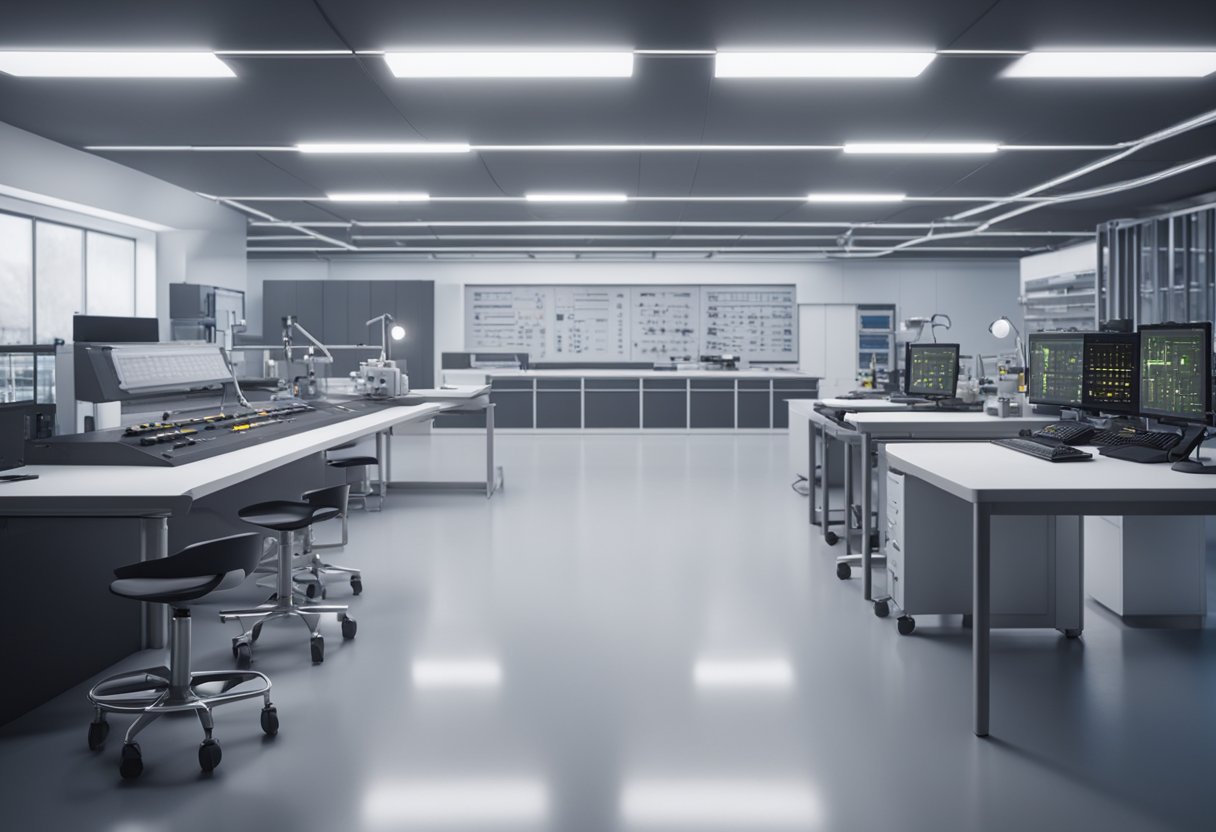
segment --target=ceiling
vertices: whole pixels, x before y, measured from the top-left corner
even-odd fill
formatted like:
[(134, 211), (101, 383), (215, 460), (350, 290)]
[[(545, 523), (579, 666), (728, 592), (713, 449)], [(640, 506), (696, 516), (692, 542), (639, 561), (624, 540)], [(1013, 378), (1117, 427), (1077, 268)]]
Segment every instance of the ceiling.
[[(391, 48), (611, 48), (648, 50), (909, 48), (923, 50), (1026, 50), (1034, 48), (1216, 49), (1216, 17), (1209, 1), (1063, 3), (1058, 0), (834, 0), (830, 2), (620, 2), (517, 2), (341, 0), (44, 1), (5, 11), (0, 49), (347, 50), (341, 56), (225, 55), (237, 79), (139, 81), (0, 77), (0, 120), (74, 147), (186, 145), (284, 149), (90, 151), (206, 195), (225, 197), (251, 217), (250, 256), (348, 256), (352, 250), (307, 234), (321, 234), (355, 250), (496, 257), (507, 251), (681, 256), (760, 255), (778, 257), (871, 256), (912, 238), (968, 230), (1025, 202), (987, 211), (962, 226), (942, 225), (988, 198), (1008, 197), (1115, 153), (1115, 149), (1004, 150), (994, 155), (945, 157), (849, 156), (837, 150), (710, 152), (517, 152), (488, 150), (449, 156), (313, 156), (286, 149), (305, 141), (455, 141), (481, 145), (546, 144), (839, 145), (847, 141), (993, 141), (1012, 145), (1117, 146), (1216, 109), (1216, 75), (1201, 79), (1026, 80), (999, 77), (1014, 56), (941, 54), (918, 79), (836, 80), (714, 80), (712, 55), (639, 55), (630, 79), (534, 81), (411, 81), (392, 77), (380, 56), (356, 53)], [(1108, 219), (1131, 216), (1216, 191), (1216, 163), (1123, 192), (1039, 207), (975, 234), (916, 242), (889, 256), (1015, 256), (1075, 241)], [(1153, 145), (1038, 196), (1074, 193), (1151, 175), (1214, 153), (1216, 122)], [(331, 191), (424, 191), (435, 197), (519, 197), (530, 191), (596, 191), (702, 199), (585, 206), (480, 200), (418, 204), (333, 203), (323, 196)], [(915, 198), (899, 204), (807, 204), (800, 198), (813, 191), (895, 191)], [(787, 201), (705, 200), (782, 195)]]

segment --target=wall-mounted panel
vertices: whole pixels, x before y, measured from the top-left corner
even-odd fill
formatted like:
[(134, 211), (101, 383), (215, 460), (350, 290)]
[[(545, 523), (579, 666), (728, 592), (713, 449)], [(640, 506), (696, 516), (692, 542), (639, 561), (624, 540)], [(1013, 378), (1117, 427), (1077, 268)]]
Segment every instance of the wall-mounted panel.
[(528, 352), (533, 361), (570, 362), (637, 362), (666, 364), (672, 361), (696, 360), (702, 354), (736, 354), (754, 362), (798, 361), (798, 319), (795, 286), (621, 286), (589, 285), (519, 286), (465, 286), (465, 348), (470, 351), (505, 352)]

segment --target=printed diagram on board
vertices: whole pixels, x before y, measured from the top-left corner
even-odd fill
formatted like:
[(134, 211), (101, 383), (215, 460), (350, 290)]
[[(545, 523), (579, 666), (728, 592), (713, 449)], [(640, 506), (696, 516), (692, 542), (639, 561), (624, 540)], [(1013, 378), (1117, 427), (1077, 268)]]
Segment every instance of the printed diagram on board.
[(629, 329), (628, 289), (624, 287), (596, 286), (584, 287), (560, 286), (554, 288), (553, 355), (556, 361), (565, 358), (592, 361), (623, 361), (629, 358)]
[(651, 289), (635, 288), (632, 293), (633, 331), (632, 357), (634, 361), (651, 361), (666, 363), (671, 360), (696, 360), (698, 356), (698, 335), (699, 289), (691, 288)]
[(726, 354), (750, 356), (771, 356), (796, 353), (796, 305), (793, 288), (764, 288), (750, 289), (735, 287), (720, 289), (705, 287), (702, 292), (703, 336), (704, 351), (708, 354)]
[(549, 300), (552, 295), (544, 287), (526, 288), (504, 286), (475, 288), (470, 294), (469, 307), (466, 311), (466, 340), (478, 349), (490, 352), (527, 352), (534, 360), (542, 358), (547, 354), (548, 323), (551, 318)]

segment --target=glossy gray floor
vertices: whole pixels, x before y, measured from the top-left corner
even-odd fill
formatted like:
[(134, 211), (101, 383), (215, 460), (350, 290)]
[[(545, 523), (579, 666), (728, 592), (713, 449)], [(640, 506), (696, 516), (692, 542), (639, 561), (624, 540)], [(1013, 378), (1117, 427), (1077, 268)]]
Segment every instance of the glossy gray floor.
[[(394, 494), (383, 514), (355, 514), (348, 553), (332, 559), (365, 566), (366, 593), (352, 602), (359, 637), (344, 644), (331, 623), (327, 661), (311, 667), (303, 628), (281, 625), (263, 635), (254, 666), (272, 675), (283, 728), (274, 741), (261, 738), (255, 702), (227, 706), (216, 717), (224, 764), (211, 778), (198, 774), (196, 722), (159, 723), (141, 737), (147, 769), (134, 785), (118, 781), (116, 741), (98, 756), (84, 749), (89, 710), (74, 690), (0, 732), (0, 816), (6, 829), (184, 830), (557, 829), (1056, 830), (1211, 830), (1216, 811), (1216, 640), (1211, 632), (1132, 630), (1090, 603), (1084, 640), (1070, 642), (1044, 631), (995, 634), (993, 737), (983, 742), (970, 734), (969, 639), (956, 622), (920, 618), (916, 635), (904, 638), (860, 601), (860, 581), (838, 582), (828, 552), (806, 526), (805, 501), (788, 487), (785, 436), (502, 436), (507, 490), (490, 501), (473, 496)], [(196, 665), (229, 667), (228, 627), (198, 613)], [(83, 626), (50, 597), (47, 620), (22, 626)], [(248, 585), (225, 597), (226, 604), (263, 595)], [(14, 574), (9, 591), (27, 591)]]

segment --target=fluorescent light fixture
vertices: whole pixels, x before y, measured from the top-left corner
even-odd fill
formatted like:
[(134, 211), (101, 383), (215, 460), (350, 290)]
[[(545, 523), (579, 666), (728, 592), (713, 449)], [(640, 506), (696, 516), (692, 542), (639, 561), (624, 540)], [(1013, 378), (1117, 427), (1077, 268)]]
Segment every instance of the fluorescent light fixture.
[(906, 194), (898, 193), (838, 193), (821, 192), (807, 194), (807, 201), (814, 203), (874, 203), (901, 202), (906, 198)]
[(489, 659), (437, 660), (417, 660), (412, 663), (411, 675), (415, 689), (460, 689), (496, 688), (501, 684), (502, 672), (498, 662)]
[(631, 51), (570, 52), (518, 51), (405, 52), (389, 51), (383, 56), (392, 73), (398, 78), (627, 78), (632, 76), (634, 56)]
[(357, 142), (317, 143), (306, 142), (296, 144), (295, 149), (301, 153), (318, 154), (457, 154), (470, 152), (471, 146), (467, 143), (422, 142), (390, 143), (361, 143)]
[(380, 193), (372, 192), (337, 192), (327, 194), (327, 200), (338, 202), (366, 202), (389, 203), (412, 202), (426, 202), (430, 200), (430, 194), (423, 192), (384, 192)]
[(696, 687), (704, 689), (776, 689), (781, 690), (790, 688), (794, 681), (793, 669), (786, 659), (769, 659), (714, 660), (706, 659), (696, 661), (693, 674)]
[(674, 779), (670, 780), (639, 780), (625, 785), (620, 796), (620, 813), (624, 822), (630, 825), (754, 829), (762, 827), (799, 828), (817, 827), (822, 821), (823, 812), (819, 801), (806, 785), (796, 780), (783, 781), (777, 780)]
[(811, 51), (789, 52), (742, 52), (720, 51), (715, 56), (715, 77), (722, 78), (910, 78), (919, 76), (935, 57), (935, 52), (906, 51), (894, 52), (825, 52)]
[(844, 145), (843, 150), (846, 154), (870, 155), (955, 155), (988, 154), (996, 153), (1000, 148), (1000, 144), (993, 142), (849, 142)]
[(437, 778), (409, 779), (381, 783), (369, 790), (363, 801), (363, 817), (370, 828), (384, 827), (398, 829), (407, 826), (421, 828), (486, 826), (496, 828), (511, 825), (532, 829), (546, 820), (549, 813), (549, 793), (543, 781), (522, 778), (499, 778)]
[(540, 193), (529, 193), (525, 195), (526, 200), (530, 202), (571, 203), (621, 203), (626, 202), (628, 198), (626, 194), (612, 193), (563, 193), (544, 192)]
[(1163, 78), (1167, 77), (1190, 78), (1204, 77), (1216, 71), (1216, 51), (1032, 51), (1011, 64), (1002, 75), (1006, 77), (1029, 78)]
[(36, 51), (0, 51), (0, 72), (22, 77), (149, 78), (211, 78), (236, 77), (230, 67), (210, 52)]

